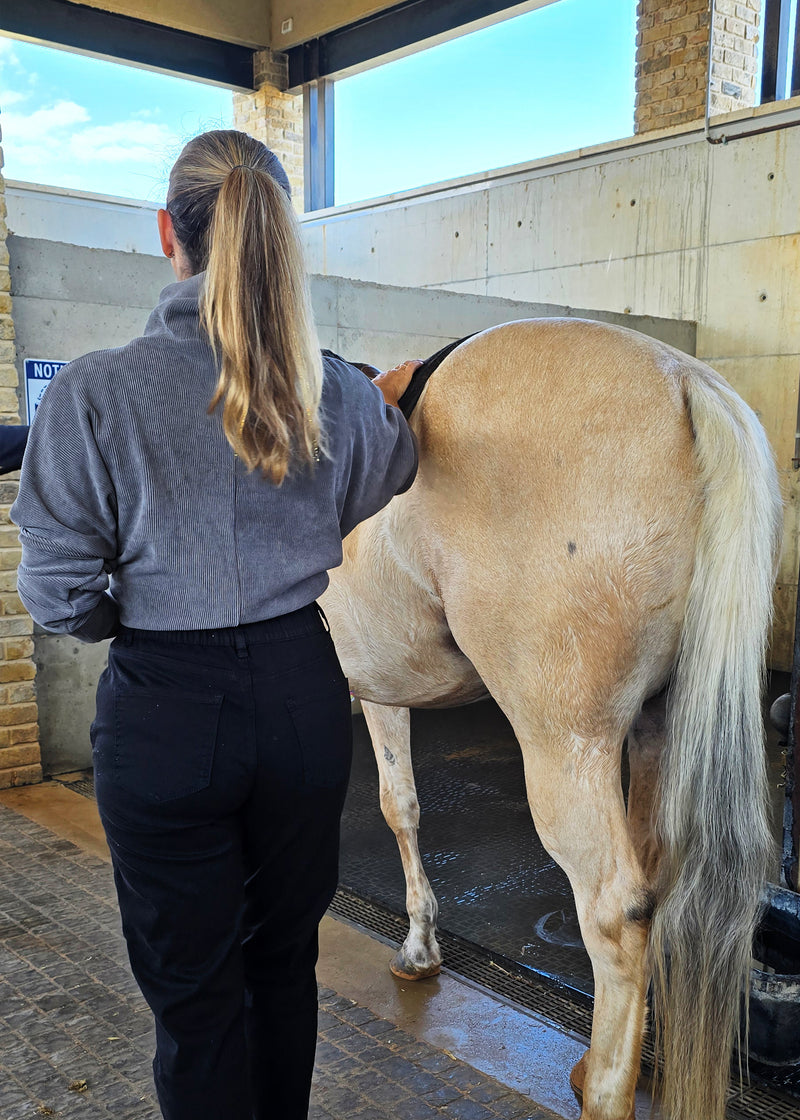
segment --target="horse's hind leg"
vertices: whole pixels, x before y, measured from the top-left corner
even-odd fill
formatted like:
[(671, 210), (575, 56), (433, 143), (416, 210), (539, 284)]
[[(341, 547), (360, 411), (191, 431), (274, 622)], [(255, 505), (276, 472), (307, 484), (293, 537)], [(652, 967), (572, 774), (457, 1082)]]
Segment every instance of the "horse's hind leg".
[(408, 980), (421, 979), (439, 972), (442, 958), (435, 935), (438, 910), (436, 899), (423, 869), (417, 842), (417, 832), (420, 816), (410, 752), (410, 711), (406, 708), (390, 707), (362, 701), (362, 707), (372, 742), (379, 771), (381, 808), (385, 819), (397, 839), (406, 882), (406, 905), (410, 923), (408, 936), (390, 966), (394, 974)]
[(545, 742), (522, 729), (516, 729), (523, 750), (529, 805), (542, 843), (567, 874), (572, 884), (583, 940), (592, 962), (595, 984), (594, 1014), (590, 1049), (573, 1072), (573, 1084), (582, 1096), (582, 1120), (630, 1120), (634, 1114), (634, 1094), (638, 1075), (645, 1018), (645, 954), (651, 897), (628, 831), (620, 781), (621, 734), (616, 739), (586, 738), (565, 731), (554, 742), (552, 724)]
[(662, 693), (647, 701), (628, 733), (628, 755), (630, 774), (630, 783), (628, 797), (628, 823), (633, 843), (642, 869), (650, 884), (655, 885), (660, 857), (660, 848), (655, 827), (658, 807), (658, 789), (660, 764), (664, 746), (666, 695)]

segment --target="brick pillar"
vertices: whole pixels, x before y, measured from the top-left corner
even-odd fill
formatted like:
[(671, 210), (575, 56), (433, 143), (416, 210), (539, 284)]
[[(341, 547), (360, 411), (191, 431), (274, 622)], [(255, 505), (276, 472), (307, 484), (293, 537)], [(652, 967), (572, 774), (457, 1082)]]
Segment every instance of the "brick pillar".
[[(708, 73), (709, 23), (709, 0), (639, 0), (637, 14), (636, 90), (635, 131), (639, 133), (704, 119)], [(756, 48), (761, 0), (715, 0), (711, 85), (711, 115), (755, 104)]]
[(251, 94), (235, 93), (233, 99), (234, 127), (251, 135), (264, 142), (280, 158), (290, 180), (294, 205), (300, 213), (303, 209), (303, 108), (302, 95), (291, 95), (286, 92), (288, 84), (288, 60), (285, 54), (265, 50), (255, 54), (254, 65), (256, 91)]
[(710, 110), (711, 116), (754, 105), (756, 101), (757, 47), (762, 0), (715, 0), (714, 24), (713, 28)]
[[(9, 511), (18, 491), (18, 473), (0, 476), (0, 788), (38, 782), (42, 778), (34, 681), (35, 673), (32, 619), (25, 611), (16, 592), (16, 571), (21, 557), (17, 529), (9, 520)], [(18, 377), (15, 362), (14, 332), (11, 301), (4, 179), (0, 171), (0, 423), (20, 423), (17, 395)], [(0, 170), (4, 164), (0, 147)]]
[(637, 14), (636, 90), (635, 131), (639, 133), (701, 119), (705, 112), (709, 33), (709, 0), (639, 0)]

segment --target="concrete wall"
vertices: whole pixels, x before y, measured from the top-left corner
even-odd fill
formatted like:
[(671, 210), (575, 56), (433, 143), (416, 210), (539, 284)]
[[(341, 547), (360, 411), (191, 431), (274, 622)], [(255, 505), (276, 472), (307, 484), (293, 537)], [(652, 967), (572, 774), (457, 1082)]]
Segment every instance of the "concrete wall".
[(449, 342), (492, 326), (517, 319), (558, 316), (592, 318), (638, 330), (691, 354), (696, 352), (696, 328), (694, 323), (555, 305), (444, 291), (404, 288), (349, 280), (345, 278), (312, 276), (312, 297), (321, 345), (352, 361), (364, 361), (385, 369), (408, 357), (425, 358)]
[(159, 256), (161, 252), (157, 228), (156, 213), (160, 204), (45, 186), (9, 180), (5, 183), (9, 231), (17, 236), (48, 241), (57, 241), (90, 248), (113, 249), (128, 252)]
[(140, 334), (161, 289), (175, 280), (167, 258), (81, 247), (58, 242), (37, 240), (11, 235), (8, 240), (19, 370), (25, 358), (46, 358), (69, 360), (91, 350), (117, 346)]
[[(15, 233), (8, 237), (19, 369), (25, 357), (70, 359), (93, 349), (117, 345), (139, 334), (162, 286), (174, 278), (164, 257), (68, 244)], [(407, 290), (331, 277), (314, 277), (311, 291), (322, 344), (353, 360), (362, 360), (386, 367), (407, 356), (426, 356), (451, 340), (510, 319), (552, 314), (579, 314), (573, 309), (443, 291)], [(51, 635), (37, 629), (35, 644), (43, 767), (47, 774), (88, 767), (91, 763), (88, 729), (94, 715), (94, 688), (107, 660), (107, 642), (88, 647), (69, 637)], [(602, 312), (598, 317), (640, 329), (690, 352), (695, 349), (694, 325)], [(35, 228), (53, 233), (64, 225), (58, 219), (60, 207), (74, 204), (55, 195), (49, 204), (39, 200), (39, 212), (50, 216)], [(30, 206), (9, 215), (12, 229), (29, 228)], [(89, 223), (89, 230), (104, 227), (103, 203), (93, 201), (98, 221)]]
[[(786, 668), (790, 660), (798, 570), (798, 473), (792, 466), (800, 373), (800, 307), (796, 282), (800, 238), (800, 127), (786, 127), (717, 145), (708, 145), (701, 129), (683, 128), (512, 169), (504, 173), (435, 186), (416, 193), (312, 214), (302, 220), (311, 270), (375, 282), (664, 317), (697, 322), (697, 354), (720, 371), (760, 414), (775, 450), (787, 501), (785, 545), (777, 591), (774, 649), (776, 667)], [(739, 113), (740, 127), (769, 128), (776, 123), (771, 107)], [(784, 114), (800, 108), (800, 99), (781, 105)]]

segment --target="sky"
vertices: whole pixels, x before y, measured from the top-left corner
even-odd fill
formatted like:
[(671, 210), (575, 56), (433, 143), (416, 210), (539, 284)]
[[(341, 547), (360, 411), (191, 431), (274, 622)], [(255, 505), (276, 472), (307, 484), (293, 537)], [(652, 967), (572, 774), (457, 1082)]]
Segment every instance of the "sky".
[(0, 121), (6, 178), (158, 202), (163, 201), (169, 170), (184, 143), (198, 132), (215, 127), (229, 127), (232, 119), (232, 96), (230, 91), (68, 52), (0, 37)]
[(633, 134), (636, 0), (561, 0), (548, 6), (336, 83), (334, 94), (336, 131), (335, 192), (339, 203), (526, 161)]
[[(536, 158), (632, 134), (636, 0), (561, 0), (551, 5), (336, 83), (335, 92), (336, 203), (343, 203)], [(0, 119), (6, 178), (158, 202), (163, 201), (169, 169), (184, 142), (207, 128), (231, 126), (232, 98), (230, 91), (0, 36)]]

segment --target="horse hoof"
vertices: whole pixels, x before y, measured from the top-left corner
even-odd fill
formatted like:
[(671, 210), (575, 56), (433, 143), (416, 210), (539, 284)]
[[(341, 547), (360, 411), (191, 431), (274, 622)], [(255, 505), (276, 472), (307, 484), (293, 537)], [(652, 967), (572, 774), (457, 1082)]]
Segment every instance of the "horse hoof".
[(404, 956), (401, 950), (390, 963), (390, 969), (393, 975), (403, 980), (414, 981), (425, 979), (439, 974), (441, 967), (441, 963), (436, 963), (423, 967), (416, 966)]
[[(579, 1103), (583, 1106), (584, 1087), (585, 1081), (588, 1050), (580, 1059), (572, 1069), (569, 1076), (570, 1085)], [(635, 1110), (631, 1110), (628, 1120), (635, 1120)]]
[(570, 1085), (578, 1100), (582, 1101), (585, 1079), (586, 1054), (584, 1054), (572, 1069), (569, 1076)]

